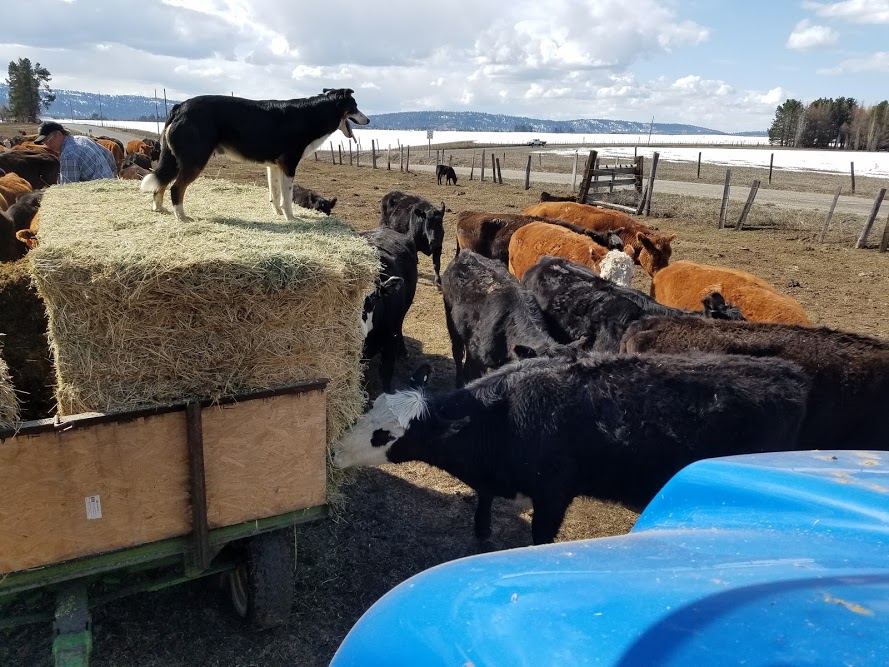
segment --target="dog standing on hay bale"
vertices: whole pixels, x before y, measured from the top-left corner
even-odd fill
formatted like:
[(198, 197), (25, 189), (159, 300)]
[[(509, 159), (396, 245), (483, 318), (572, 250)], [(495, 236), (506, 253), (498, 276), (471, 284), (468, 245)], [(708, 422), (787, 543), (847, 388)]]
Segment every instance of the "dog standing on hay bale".
[(297, 166), (302, 157), (313, 152), (338, 128), (349, 140), (354, 137), (348, 121), (367, 126), (369, 120), (358, 108), (351, 89), (327, 89), (319, 96), (289, 100), (256, 100), (216, 95), (195, 97), (173, 107), (162, 134), (162, 147), (157, 171), (141, 180), (140, 191), (153, 194), (153, 211), (163, 212), (163, 194), (171, 182), (171, 198), (177, 218), (183, 221), (192, 220), (184, 214), (183, 201), (185, 190), (199, 175), (215, 150), (239, 160), (267, 165), (269, 197), (275, 212), (293, 221), (292, 202), (292, 186)]

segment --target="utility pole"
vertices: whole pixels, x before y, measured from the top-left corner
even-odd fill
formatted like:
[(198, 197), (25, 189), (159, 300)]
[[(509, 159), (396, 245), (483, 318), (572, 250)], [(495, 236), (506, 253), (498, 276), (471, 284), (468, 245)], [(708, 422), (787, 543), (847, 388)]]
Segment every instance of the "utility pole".
[(650, 142), (652, 130), (653, 128), (654, 116), (652, 116), (652, 119), (650, 125), (648, 137), (648, 144), (650, 147)]

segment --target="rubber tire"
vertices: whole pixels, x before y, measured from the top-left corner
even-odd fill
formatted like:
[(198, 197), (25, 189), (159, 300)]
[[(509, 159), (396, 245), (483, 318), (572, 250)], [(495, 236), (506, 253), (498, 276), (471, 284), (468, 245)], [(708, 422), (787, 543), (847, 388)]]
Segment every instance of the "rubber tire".
[(261, 630), (278, 626), (288, 622), (293, 603), (295, 580), (296, 550), (293, 529), (284, 529), (258, 535), (248, 540), (245, 546), (243, 556), (236, 570), (229, 575), (229, 590), (236, 613), (246, 619), (254, 629)]

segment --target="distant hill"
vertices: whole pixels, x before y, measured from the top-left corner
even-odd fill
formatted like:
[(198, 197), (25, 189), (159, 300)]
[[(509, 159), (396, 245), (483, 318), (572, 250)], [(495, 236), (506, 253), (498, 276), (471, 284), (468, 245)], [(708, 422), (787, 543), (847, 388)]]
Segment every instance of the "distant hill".
[[(649, 132), (649, 123), (600, 119), (583, 119), (559, 121), (507, 115), (476, 112), (413, 111), (376, 114), (371, 117), (372, 129), (412, 130), (439, 130), (503, 132), (523, 131), (530, 132), (594, 134), (605, 133), (640, 134)], [(154, 98), (134, 95), (108, 95), (66, 90), (55, 90), (57, 98), (45, 115), (58, 118), (73, 117), (77, 119), (136, 120), (155, 121), (155, 109), (161, 122), (166, 116), (163, 99), (158, 99), (156, 107)], [(714, 129), (691, 125), (670, 123), (653, 123), (652, 132), (660, 134), (731, 134)], [(8, 86), (0, 83), (0, 106), (8, 102)], [(763, 136), (766, 132), (754, 132), (734, 133), (746, 136)], [(166, 101), (168, 108), (181, 101), (171, 99)]]

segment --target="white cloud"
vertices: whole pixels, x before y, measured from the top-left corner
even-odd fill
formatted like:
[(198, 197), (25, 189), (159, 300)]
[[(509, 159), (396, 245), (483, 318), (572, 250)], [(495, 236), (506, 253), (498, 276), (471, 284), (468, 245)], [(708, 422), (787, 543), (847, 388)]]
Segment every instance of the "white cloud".
[(871, 24), (889, 24), (889, 0), (845, 0), (840, 2), (828, 3), (804, 2), (803, 7), (813, 11), (819, 16), (826, 18), (838, 18), (852, 23)]
[(876, 72), (884, 74), (889, 74), (889, 52), (877, 52), (866, 57), (849, 59), (843, 61), (834, 67), (821, 69), (817, 71), (818, 74), (827, 75), (837, 75), (870, 72)]
[(786, 48), (795, 50), (804, 51), (830, 46), (835, 44), (838, 39), (838, 34), (832, 29), (828, 27), (811, 24), (806, 18), (797, 24), (786, 42)]

